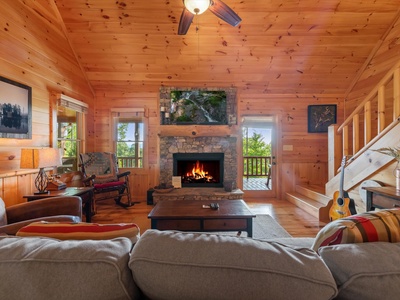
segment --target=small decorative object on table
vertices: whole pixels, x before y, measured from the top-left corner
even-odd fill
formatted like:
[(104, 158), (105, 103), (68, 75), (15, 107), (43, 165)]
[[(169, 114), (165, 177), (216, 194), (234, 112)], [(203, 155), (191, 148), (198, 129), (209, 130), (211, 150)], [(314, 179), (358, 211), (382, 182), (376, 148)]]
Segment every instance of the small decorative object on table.
[(173, 189), (174, 191), (174, 186), (169, 184), (162, 183), (154, 187), (154, 190), (157, 192), (164, 193), (168, 193), (172, 191)]
[(396, 159), (397, 163), (396, 167), (394, 171), (394, 174), (396, 178), (396, 190), (400, 191), (400, 169), (399, 165), (400, 161), (400, 148), (398, 147), (392, 147), (394, 148), (388, 147), (384, 147), (386, 148), (380, 148), (372, 151), (380, 152), (379, 153), (387, 155), (392, 157)]

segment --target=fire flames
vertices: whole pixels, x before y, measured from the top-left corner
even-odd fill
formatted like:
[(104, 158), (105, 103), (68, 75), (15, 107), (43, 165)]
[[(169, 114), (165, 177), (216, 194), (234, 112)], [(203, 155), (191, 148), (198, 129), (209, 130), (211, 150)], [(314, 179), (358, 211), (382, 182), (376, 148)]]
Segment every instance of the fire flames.
[(186, 174), (186, 177), (193, 180), (199, 180), (212, 181), (213, 179), (213, 177), (207, 173), (209, 172), (205, 170), (204, 171), (204, 167), (198, 160), (191, 171)]

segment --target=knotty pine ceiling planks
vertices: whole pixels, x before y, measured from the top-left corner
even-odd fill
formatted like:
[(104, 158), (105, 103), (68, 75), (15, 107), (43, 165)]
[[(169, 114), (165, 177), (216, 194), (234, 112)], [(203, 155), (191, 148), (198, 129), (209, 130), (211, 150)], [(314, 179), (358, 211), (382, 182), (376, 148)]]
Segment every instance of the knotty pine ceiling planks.
[(398, 14), (399, 0), (365, 0), (361, 1), (315, 0), (270, 1), (260, 0), (224, 0), (227, 4), (235, 10), (244, 21), (237, 27), (232, 27), (219, 19), (209, 11), (195, 18), (186, 36), (177, 35), (178, 24), (183, 5), (182, 0), (156, 1), (117, 1), (101, 0), (91, 1), (69, 0), (57, 0), (55, 2), (66, 28), (68, 38), (89, 81), (94, 90), (124, 90), (128, 92), (139, 86), (155, 86), (159, 85), (184, 86), (189, 84), (201, 86), (235, 86), (243, 90), (253, 88), (265, 93), (278, 94), (344, 94), (373, 49), (387, 31)]

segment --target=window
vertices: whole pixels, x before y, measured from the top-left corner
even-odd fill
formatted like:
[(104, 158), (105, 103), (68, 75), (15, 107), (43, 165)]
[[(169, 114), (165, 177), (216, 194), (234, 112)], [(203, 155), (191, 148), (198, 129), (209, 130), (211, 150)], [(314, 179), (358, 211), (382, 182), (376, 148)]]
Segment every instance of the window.
[(78, 164), (77, 161), (78, 147), (79, 141), (77, 138), (77, 125), (76, 120), (71, 121), (65, 120), (61, 120), (64, 118), (60, 118), (58, 121), (58, 148), (62, 148), (62, 161), (63, 165), (58, 168), (58, 173), (64, 173), (73, 171), (77, 171)]
[(58, 95), (57, 120), (57, 146), (62, 149), (62, 165), (57, 168), (57, 173), (60, 174), (78, 170), (79, 166), (79, 153), (84, 152), (84, 115), (87, 111), (87, 105), (82, 102), (63, 95)]
[(145, 126), (143, 118), (143, 113), (137, 111), (135, 112), (114, 112), (113, 116), (115, 143), (115, 148), (114, 150), (117, 156), (118, 164), (120, 168), (144, 168), (144, 150), (145, 146), (144, 129)]

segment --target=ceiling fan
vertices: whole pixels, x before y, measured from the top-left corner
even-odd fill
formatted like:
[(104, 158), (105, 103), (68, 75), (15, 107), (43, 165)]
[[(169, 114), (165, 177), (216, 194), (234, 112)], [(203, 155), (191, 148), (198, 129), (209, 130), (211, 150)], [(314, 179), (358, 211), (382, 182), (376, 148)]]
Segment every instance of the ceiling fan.
[(230, 7), (220, 0), (182, 0), (185, 6), (181, 15), (178, 30), (178, 35), (185, 35), (189, 28), (195, 15), (200, 15), (208, 9), (215, 15), (229, 24), (233, 26), (237, 26), (242, 20)]

